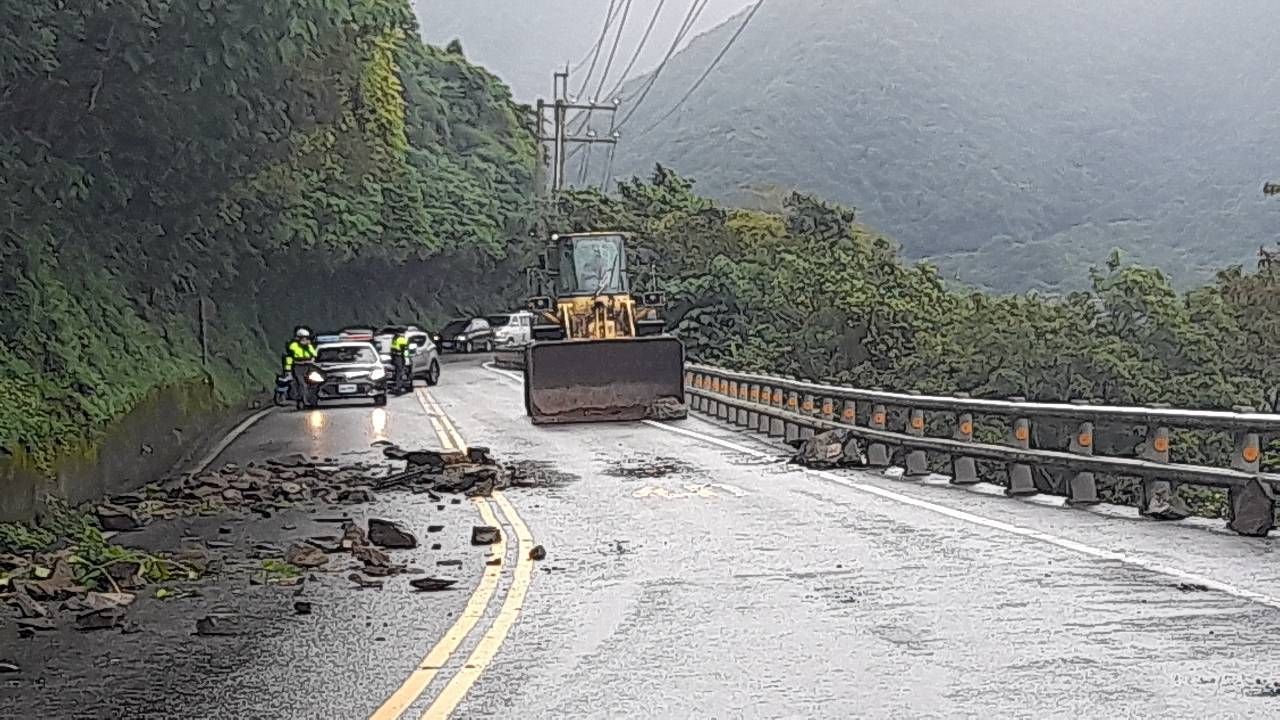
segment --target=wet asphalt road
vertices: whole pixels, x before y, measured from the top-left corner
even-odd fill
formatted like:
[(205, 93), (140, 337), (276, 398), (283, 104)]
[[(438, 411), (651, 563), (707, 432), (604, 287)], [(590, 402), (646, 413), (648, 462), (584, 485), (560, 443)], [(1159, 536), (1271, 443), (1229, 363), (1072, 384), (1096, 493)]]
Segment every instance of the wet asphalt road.
[[(533, 428), (523, 417), (519, 382), (467, 360), (446, 366), (442, 384), (430, 392), (469, 444), (491, 446), (502, 461), (546, 463), (542, 486), (504, 491), (549, 557), (536, 565), (517, 621), (453, 713), (456, 718), (1280, 717), (1280, 698), (1263, 691), (1280, 678), (1280, 610), (1265, 603), (1280, 596), (1278, 542), (1234, 537), (1211, 524), (1156, 524), (1113, 509), (1085, 513), (973, 491), (861, 473), (823, 477), (775, 462), (777, 450), (730, 429), (693, 419), (663, 427), (641, 424)], [(385, 591), (350, 591), (335, 577), (320, 578), (314, 616), (293, 617), (278, 589), (223, 590), (195, 604), (139, 608), (156, 615), (157, 631), (94, 643), (64, 632), (23, 663), (48, 663), (37, 678), (0, 683), (0, 717), (366, 718), (391, 696), (458, 617), (484, 570), (485, 551), (465, 544), (477, 512), (468, 502), (441, 510), (421, 496), (397, 492), (343, 512), (399, 518), (421, 533), (427, 523), (446, 523), (441, 552), (411, 551), (404, 557), (433, 570), (437, 558), (462, 558), (460, 591), (423, 595), (389, 585)], [(441, 446), (426, 403), (405, 396), (385, 409), (349, 408), (271, 415), (230, 448), (219, 463), (302, 453), (347, 458), (375, 457), (368, 444), (382, 438), (408, 446)], [(510, 542), (500, 582), (481, 619), (403, 717), (419, 717), (465, 663), (511, 591), (518, 562), (510, 524), (503, 522)], [(215, 602), (241, 609), (258, 624), (249, 637), (191, 640), (188, 621)], [(245, 521), (243, 533), (269, 537), (286, 531)], [(1204, 576), (1220, 589), (1199, 589), (1193, 576)]]
[[(501, 448), (506, 456), (545, 459), (580, 479), (556, 491), (508, 492), (551, 555), (528, 596), (522, 618), (496, 661), (460, 708), (457, 717), (710, 717), (1280, 717), (1280, 698), (1260, 693), (1260, 684), (1280, 680), (1280, 610), (1237, 596), (1253, 592), (1280, 598), (1280, 558), (1275, 543), (1235, 537), (1204, 526), (1174, 526), (1101, 513), (1073, 511), (986, 494), (865, 474), (845, 474), (862, 487), (856, 489), (703, 440), (645, 424), (542, 429), (521, 421), (519, 384), (484, 369), (459, 370), (435, 395), (469, 441)], [(1129, 552), (1133, 565), (1102, 558), (984, 524), (991, 519), (1091, 549)], [(1233, 585), (1238, 594), (1200, 590), (1178, 578), (1144, 568), (1166, 566)], [(761, 449), (742, 434), (691, 419), (674, 426)], [(965, 511), (948, 517), (920, 502)]]

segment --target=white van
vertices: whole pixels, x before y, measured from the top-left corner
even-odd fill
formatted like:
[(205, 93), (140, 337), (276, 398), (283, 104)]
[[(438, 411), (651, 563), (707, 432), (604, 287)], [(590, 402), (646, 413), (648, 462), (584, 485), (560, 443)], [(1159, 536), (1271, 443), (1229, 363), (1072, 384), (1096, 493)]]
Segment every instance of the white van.
[(515, 313), (486, 316), (488, 321), (494, 332), (494, 342), (497, 347), (510, 347), (528, 344), (531, 340), (533, 314), (527, 311), (520, 311)]

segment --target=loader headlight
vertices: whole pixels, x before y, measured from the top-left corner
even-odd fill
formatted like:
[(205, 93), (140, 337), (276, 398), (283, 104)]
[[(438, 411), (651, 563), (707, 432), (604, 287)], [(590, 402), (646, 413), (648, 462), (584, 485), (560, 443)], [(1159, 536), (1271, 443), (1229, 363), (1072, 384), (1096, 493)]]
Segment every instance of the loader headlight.
[(320, 383), (324, 382), (324, 377), (319, 371), (313, 370), (307, 376), (307, 381), (314, 383)]
[(385, 379), (387, 375), (385, 369), (381, 368), (377, 368), (370, 373), (370, 379), (373, 381), (377, 381)]

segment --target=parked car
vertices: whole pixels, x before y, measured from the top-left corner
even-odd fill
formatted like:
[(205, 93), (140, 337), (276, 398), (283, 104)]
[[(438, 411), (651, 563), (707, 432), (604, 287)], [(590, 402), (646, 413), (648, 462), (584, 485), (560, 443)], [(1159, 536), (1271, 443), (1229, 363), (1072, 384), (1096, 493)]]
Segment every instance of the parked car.
[(464, 318), (450, 321), (435, 337), (438, 346), (441, 352), (455, 352), (470, 353), (480, 351), (492, 351), (495, 345), (494, 332), (486, 318)]
[(312, 407), (324, 400), (370, 399), (377, 405), (384, 405), (387, 401), (386, 372), (375, 346), (368, 342), (337, 342), (318, 346), (316, 357), (305, 377), (308, 391), (298, 405)]
[(363, 326), (350, 326), (342, 329), (339, 334), (339, 340), (346, 342), (371, 342), (375, 334), (373, 327)]
[(432, 387), (438, 384), (440, 377), (439, 351), (427, 332), (415, 326), (387, 326), (380, 329), (373, 339), (388, 373), (393, 371), (390, 345), (395, 336), (401, 332), (405, 333), (410, 345), (411, 355), (409, 360), (411, 377), (416, 380), (423, 380)]
[(518, 346), (528, 344), (531, 340), (533, 313), (526, 311), (520, 311), (510, 314), (490, 315), (486, 319), (493, 330), (495, 346), (500, 347)]

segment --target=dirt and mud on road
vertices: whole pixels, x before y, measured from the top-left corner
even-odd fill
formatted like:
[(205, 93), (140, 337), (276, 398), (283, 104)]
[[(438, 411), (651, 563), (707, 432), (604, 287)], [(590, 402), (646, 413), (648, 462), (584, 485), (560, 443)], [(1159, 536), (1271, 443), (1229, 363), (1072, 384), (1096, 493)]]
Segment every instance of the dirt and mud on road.
[[(138, 703), (95, 708), (96, 716), (128, 716), (161, 688), (146, 688), (146, 677), (119, 678), (121, 664), (144, 668), (158, 658), (201, 654), (201, 644), (223, 641), (246, 643), (282, 636), (332, 609), (351, 616), (353, 608), (369, 604), (368, 593), (415, 595), (464, 588), (483, 571), (486, 547), (496, 529), (483, 525), (467, 498), (484, 497), (511, 484), (538, 488), (550, 479), (565, 481), (543, 466), (502, 467), (483, 447), (462, 452), (408, 451), (380, 442), (383, 461), (340, 462), (337, 458), (296, 455), (169, 479), (87, 508), (52, 507), (40, 526), (0, 526), (0, 716), (26, 716), (26, 690), (46, 688), (64, 692), (74, 684), (121, 687)], [(386, 640), (377, 628), (378, 614), (369, 614), (365, 642)], [(228, 662), (217, 645), (207, 648), (214, 666)]]

